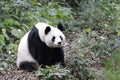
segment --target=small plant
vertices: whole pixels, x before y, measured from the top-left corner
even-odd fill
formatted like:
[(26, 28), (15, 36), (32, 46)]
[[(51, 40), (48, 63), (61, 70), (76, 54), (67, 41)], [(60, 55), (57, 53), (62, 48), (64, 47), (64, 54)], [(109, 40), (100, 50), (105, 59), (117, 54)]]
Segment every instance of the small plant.
[(63, 79), (65, 80), (65, 79), (68, 75), (70, 72), (70, 71), (65, 68), (61, 68), (59, 64), (58, 65), (52, 66), (46, 66), (46, 68), (42, 68), (40, 67), (38, 71), (38, 74), (37, 74), (41, 79), (46, 80), (51, 80), (56, 79), (57, 80), (65, 78)]

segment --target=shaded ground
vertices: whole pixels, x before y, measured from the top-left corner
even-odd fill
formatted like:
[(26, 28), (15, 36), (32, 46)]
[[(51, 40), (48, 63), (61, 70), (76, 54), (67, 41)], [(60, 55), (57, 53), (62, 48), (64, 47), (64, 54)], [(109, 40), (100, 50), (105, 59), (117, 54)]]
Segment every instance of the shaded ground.
[(6, 71), (4, 74), (3, 72), (1, 76), (0, 74), (0, 80), (27, 80), (25, 79), (30, 80), (37, 80), (37, 75), (36, 77), (35, 72), (28, 72), (19, 70), (19, 71), (15, 69), (14, 69), (10, 71)]

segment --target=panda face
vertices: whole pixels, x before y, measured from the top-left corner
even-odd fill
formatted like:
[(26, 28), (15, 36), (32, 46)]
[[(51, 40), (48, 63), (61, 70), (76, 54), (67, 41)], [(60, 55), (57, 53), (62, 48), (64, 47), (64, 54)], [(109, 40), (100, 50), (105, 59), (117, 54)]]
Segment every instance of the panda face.
[(62, 39), (64, 38), (60, 35), (58, 36), (53, 36), (51, 40), (51, 43), (52, 47), (62, 47), (64, 45), (65, 39)]
[(46, 28), (47, 31), (44, 32), (48, 34), (45, 34), (45, 42), (47, 46), (52, 48), (59, 47), (65, 46), (64, 45), (65, 41), (65, 37), (63, 33), (62, 34), (62, 30), (61, 32), (58, 28), (50, 27), (49, 26), (49, 30)]

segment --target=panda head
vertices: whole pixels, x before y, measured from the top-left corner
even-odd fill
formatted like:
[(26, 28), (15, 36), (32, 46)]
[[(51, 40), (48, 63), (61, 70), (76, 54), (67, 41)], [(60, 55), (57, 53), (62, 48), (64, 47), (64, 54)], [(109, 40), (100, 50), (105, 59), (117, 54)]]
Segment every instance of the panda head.
[(62, 32), (64, 29), (62, 25), (63, 24), (58, 24), (58, 27), (57, 28), (50, 26), (51, 25), (46, 26), (44, 33), (45, 34), (44, 39), (46, 41), (44, 41), (47, 46), (52, 48), (61, 47), (64, 45), (65, 41), (65, 36)]

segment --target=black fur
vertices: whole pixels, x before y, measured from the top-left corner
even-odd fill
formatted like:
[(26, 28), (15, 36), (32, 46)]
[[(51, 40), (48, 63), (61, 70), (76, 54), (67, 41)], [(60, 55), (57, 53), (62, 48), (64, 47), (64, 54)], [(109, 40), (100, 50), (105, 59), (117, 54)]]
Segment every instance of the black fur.
[[(30, 32), (28, 36), (28, 47), (31, 55), (39, 64), (40, 65), (44, 66), (43, 67), (47, 65), (49, 66), (52, 65), (56, 65), (54, 64), (58, 63), (64, 64), (64, 52), (62, 48), (49, 48), (46, 44), (42, 42), (40, 38), (38, 32), (38, 30), (35, 26)], [(29, 69), (31, 68), (27, 68), (28, 66), (26, 65), (24, 65), (25, 69)], [(29, 67), (31, 67), (32, 69), (31, 63), (29, 63), (28, 62)], [(33, 69), (34, 71), (34, 68)]]
[(37, 63), (33, 62), (23, 61), (25, 62), (21, 62), (20, 67), (21, 70), (26, 70), (30, 71), (37, 70), (39, 66), (38, 65)]
[(55, 36), (52, 37), (52, 42), (56, 41), (55, 40)]
[(64, 31), (65, 30), (62, 24), (60, 23), (59, 22), (57, 28), (62, 31)]
[(63, 39), (60, 35), (61, 40), (63, 40)]
[(48, 25), (45, 30), (45, 35), (47, 35), (51, 30), (51, 29)]

